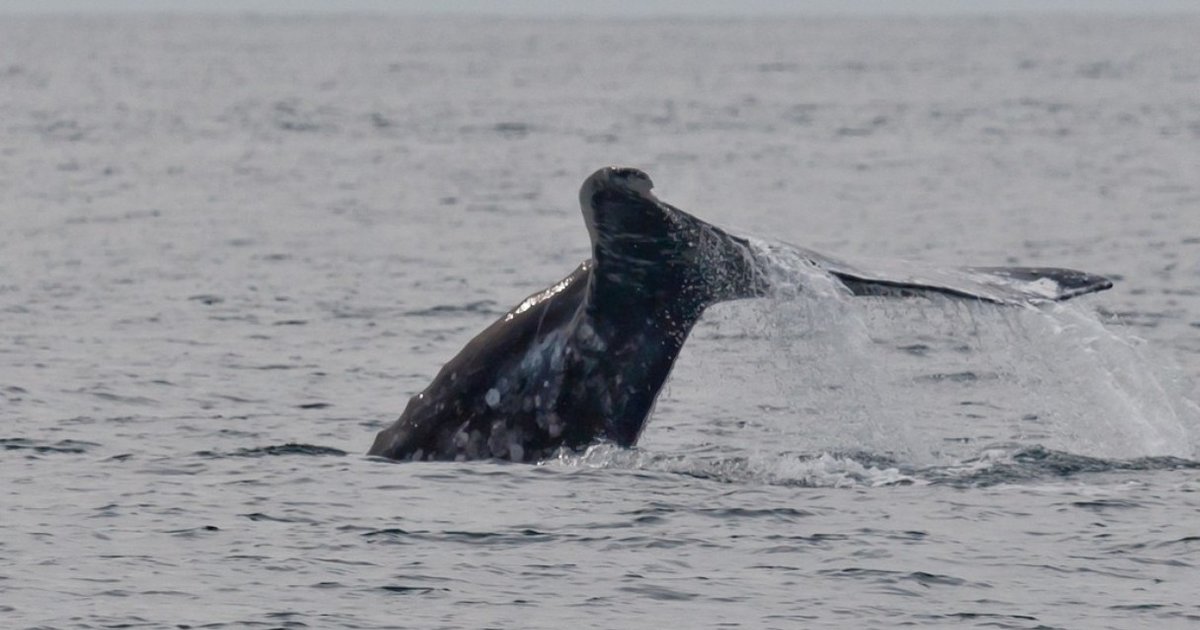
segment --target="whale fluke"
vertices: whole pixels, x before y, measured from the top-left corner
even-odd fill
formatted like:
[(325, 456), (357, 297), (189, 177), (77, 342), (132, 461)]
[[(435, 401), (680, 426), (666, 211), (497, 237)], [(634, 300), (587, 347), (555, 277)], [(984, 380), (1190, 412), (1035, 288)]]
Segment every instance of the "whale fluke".
[[(660, 391), (691, 329), (707, 307), (722, 301), (770, 295), (775, 289), (767, 272), (771, 248), (731, 234), (655, 198), (649, 176), (634, 168), (606, 167), (591, 175), (580, 189), (580, 205), (591, 240), (592, 256), (566, 278), (528, 297), (468, 343), (460, 353), (444, 365), (428, 387), (410, 400), (400, 418), (378, 434), (368, 454), (394, 459), (459, 460), (489, 458), (529, 461), (543, 460), (562, 447), (577, 449), (603, 439), (628, 447), (636, 443)], [(893, 297), (938, 295), (1005, 304), (1060, 300), (1112, 287), (1106, 278), (1067, 269), (1018, 267), (972, 267), (957, 269), (922, 269), (917, 265), (855, 266), (805, 249), (781, 246), (833, 277), (852, 295)]]
[(1071, 269), (1047, 267), (974, 267), (938, 268), (909, 261), (871, 264), (852, 264), (804, 249), (785, 246), (804, 256), (817, 267), (838, 279), (855, 296), (901, 297), (941, 296), (1003, 304), (1024, 304), (1064, 300), (1113, 288), (1113, 282), (1105, 277)]

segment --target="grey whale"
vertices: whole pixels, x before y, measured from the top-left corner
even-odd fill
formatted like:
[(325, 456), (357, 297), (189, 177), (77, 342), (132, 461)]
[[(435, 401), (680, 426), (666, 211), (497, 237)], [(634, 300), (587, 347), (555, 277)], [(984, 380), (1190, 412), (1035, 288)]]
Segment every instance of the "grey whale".
[[(474, 338), (442, 368), (425, 390), (412, 397), (399, 419), (378, 434), (368, 454), (398, 460), (464, 460), (489, 458), (528, 462), (546, 459), (562, 448), (578, 449), (602, 440), (626, 447), (636, 444), (655, 401), (691, 329), (708, 306), (722, 301), (767, 296), (772, 288), (762, 266), (763, 252), (750, 243), (656, 198), (649, 176), (634, 168), (604, 167), (587, 178), (580, 189), (580, 204), (592, 244), (592, 256), (561, 281), (530, 296)], [(1060, 300), (1111, 288), (1112, 282), (1100, 276), (1059, 268), (973, 267), (922, 275), (867, 270), (797, 247), (804, 258), (836, 279), (852, 295), (898, 297), (937, 295), (1002, 304)]]

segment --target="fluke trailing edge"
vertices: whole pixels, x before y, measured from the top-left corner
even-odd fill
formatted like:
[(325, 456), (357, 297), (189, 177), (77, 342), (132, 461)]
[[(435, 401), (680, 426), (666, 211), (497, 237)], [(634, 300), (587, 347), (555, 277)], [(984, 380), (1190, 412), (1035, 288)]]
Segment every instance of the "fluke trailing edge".
[[(763, 271), (762, 249), (655, 198), (649, 176), (634, 168), (606, 167), (589, 176), (580, 190), (580, 203), (592, 244), (592, 256), (564, 279), (526, 299), (476, 337), (442, 369), (426, 389), (412, 398), (398, 420), (379, 433), (368, 454), (395, 459), (457, 460), (487, 458), (538, 462), (562, 447), (576, 449), (604, 439), (625, 447), (635, 444), (675, 360), (694, 324), (708, 306), (721, 301), (766, 295), (771, 288)], [(805, 250), (797, 250), (814, 265), (837, 278), (854, 295), (904, 296), (934, 294), (999, 303), (1063, 299), (1112, 287), (1108, 279), (1067, 269), (969, 268), (918, 277), (907, 274), (869, 272)]]

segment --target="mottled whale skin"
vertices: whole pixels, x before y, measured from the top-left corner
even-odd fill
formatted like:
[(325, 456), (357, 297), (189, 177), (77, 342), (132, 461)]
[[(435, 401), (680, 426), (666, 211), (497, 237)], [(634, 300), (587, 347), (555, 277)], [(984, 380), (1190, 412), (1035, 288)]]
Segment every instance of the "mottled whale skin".
[(438, 373), (428, 388), (411, 399), (398, 421), (379, 433), (368, 454), (395, 459), (462, 460), (484, 458), (539, 461), (563, 447), (575, 449), (605, 439), (625, 447), (635, 444), (660, 390), (691, 329), (707, 306), (719, 301), (763, 294), (766, 288), (759, 275), (748, 243), (655, 198), (649, 177), (638, 169), (609, 167), (592, 174), (581, 187), (580, 202), (592, 242), (592, 258), (556, 284), (529, 297), (476, 337)]
[[(636, 443), (658, 395), (690, 331), (708, 306), (721, 301), (767, 295), (770, 288), (763, 273), (762, 252), (747, 242), (655, 198), (649, 176), (634, 168), (606, 167), (589, 176), (580, 190), (580, 203), (591, 240), (593, 256), (560, 282), (530, 296), (477, 336), (441, 370), (426, 389), (412, 398), (398, 420), (380, 432), (367, 454), (400, 460), (465, 460), (487, 458), (529, 462), (545, 460), (561, 448), (578, 449), (602, 440), (628, 447)], [(1112, 287), (1106, 278), (1065, 268), (963, 268), (958, 275), (926, 276), (866, 271), (810, 251), (794, 248), (815, 266), (838, 279), (849, 295), (899, 297), (936, 295), (1000, 303), (1064, 299)]]

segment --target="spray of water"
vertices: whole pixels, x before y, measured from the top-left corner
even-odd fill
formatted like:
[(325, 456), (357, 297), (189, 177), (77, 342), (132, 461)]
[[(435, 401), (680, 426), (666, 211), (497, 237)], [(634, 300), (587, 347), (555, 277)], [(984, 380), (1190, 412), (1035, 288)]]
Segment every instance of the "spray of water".
[(580, 455), (563, 455), (558, 465), (635, 467), (737, 481), (829, 486), (910, 483), (945, 475), (947, 470), (977, 475), (979, 469), (1021, 461), (1023, 453), (1060, 453), (1093, 461), (1127, 462), (1139, 458), (1196, 458), (1200, 447), (1200, 409), (1190, 398), (1181, 372), (1166, 365), (1147, 344), (1119, 328), (1104, 325), (1085, 301), (1005, 306), (946, 298), (856, 298), (800, 251), (777, 246), (765, 249), (763, 272), (778, 291), (771, 298), (717, 306), (695, 332), (694, 348), (681, 358), (676, 379), (670, 399), (680, 401), (671, 411), (673, 433), (650, 433), (642, 450), (628, 452), (602, 447)]

